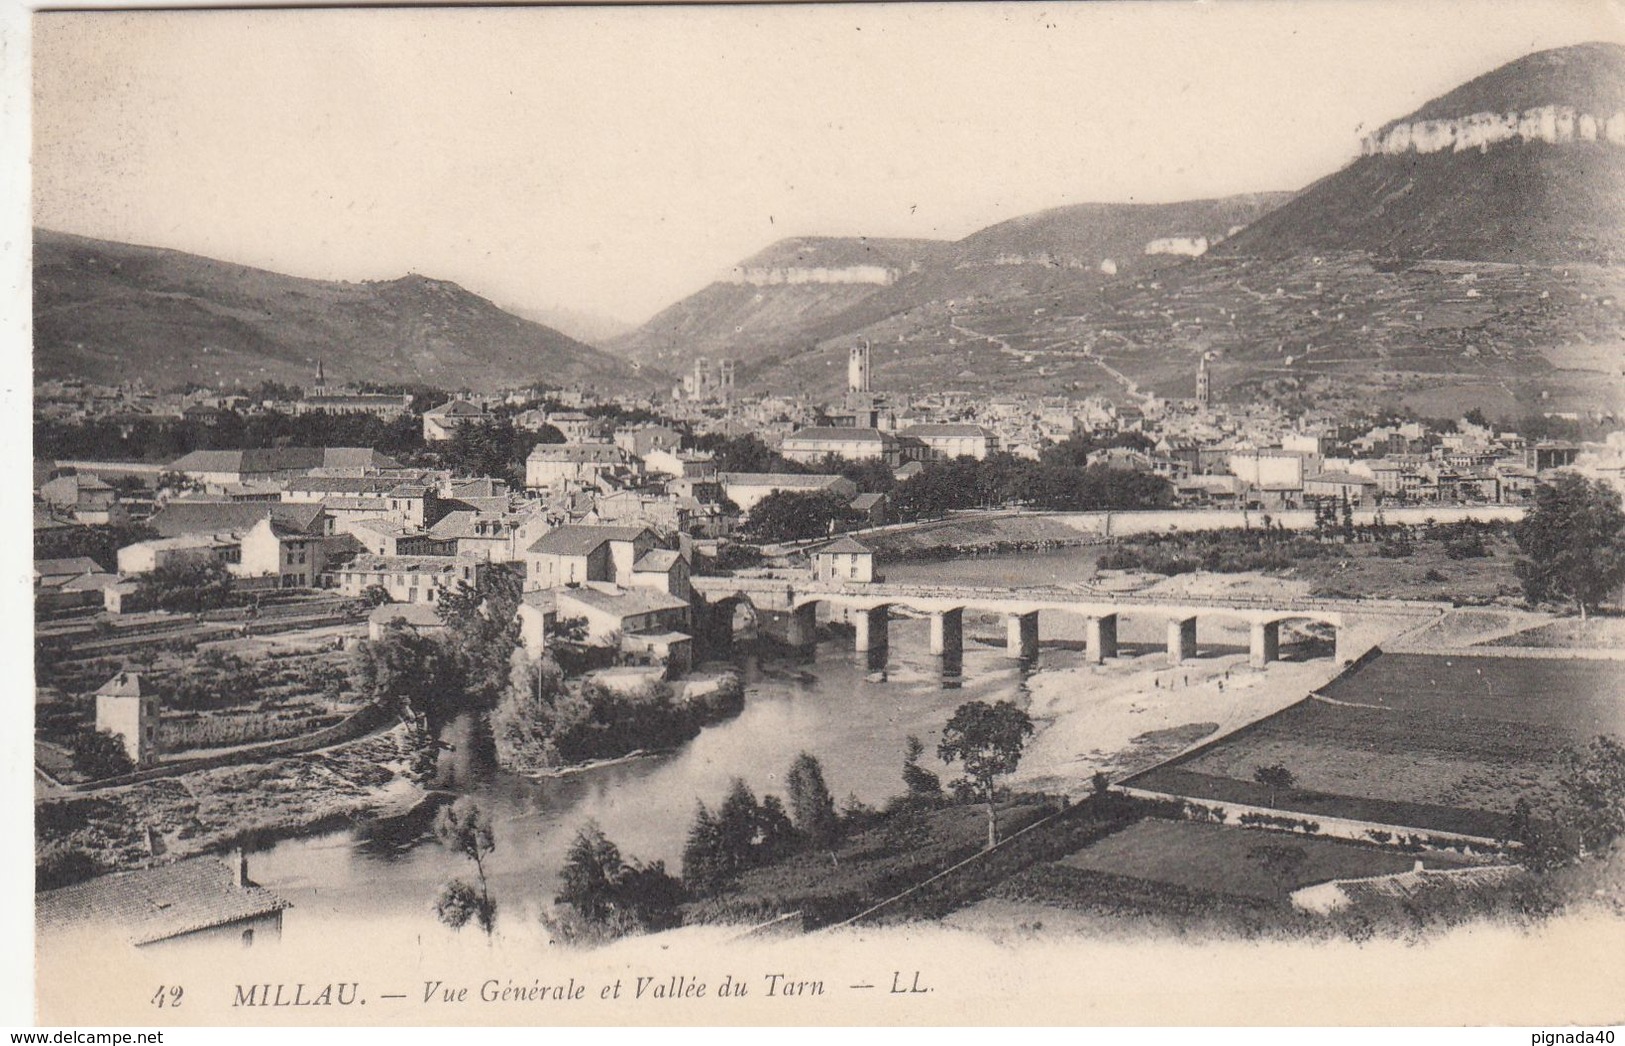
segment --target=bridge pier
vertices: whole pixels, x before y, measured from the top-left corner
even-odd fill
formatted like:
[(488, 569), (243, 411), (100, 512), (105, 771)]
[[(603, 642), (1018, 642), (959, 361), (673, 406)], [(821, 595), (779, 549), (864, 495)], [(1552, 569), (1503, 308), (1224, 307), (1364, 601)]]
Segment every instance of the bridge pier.
[(1197, 650), (1196, 623), (1198, 619), (1195, 616), (1169, 619), (1167, 633), (1168, 664), (1176, 667), (1186, 660), (1195, 657)]
[(1095, 617), (1091, 617), (1086, 620), (1086, 649), (1089, 660), (1096, 664), (1102, 664), (1107, 658), (1115, 658), (1118, 654), (1117, 631), (1118, 618), (1116, 614), (1108, 614)]
[(817, 603), (810, 603), (794, 608), (788, 613), (786, 623), (786, 639), (789, 646), (799, 649), (814, 647), (817, 641)]
[(853, 611), (856, 632), (855, 637), (855, 649), (860, 652), (886, 648), (889, 641), (888, 634), (889, 612), (888, 607), (880, 606), (873, 608)]
[(933, 612), (930, 619), (930, 651), (933, 655), (950, 656), (962, 654), (963, 648), (963, 608), (956, 608), (951, 610)]
[(1014, 613), (1007, 615), (1007, 644), (1006, 655), (1011, 658), (1028, 659), (1035, 657), (1038, 653), (1039, 637), (1038, 611), (1023, 613)]
[(1262, 668), (1279, 658), (1279, 622), (1255, 622), (1251, 625), (1251, 634), (1249, 664), (1255, 668)]

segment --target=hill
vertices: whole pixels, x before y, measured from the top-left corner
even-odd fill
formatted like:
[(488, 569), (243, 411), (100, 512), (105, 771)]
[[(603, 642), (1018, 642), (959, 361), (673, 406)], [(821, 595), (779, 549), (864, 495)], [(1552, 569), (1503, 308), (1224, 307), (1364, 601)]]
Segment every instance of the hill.
[(35, 373), (41, 377), (77, 377), (106, 383), (141, 378), (150, 384), (308, 382), (319, 359), (330, 381), (389, 380), (481, 389), (522, 382), (645, 386), (651, 383), (637, 366), (607, 355), (540, 324), (510, 314), (456, 284), (414, 274), (388, 281), (349, 283), (302, 279), (176, 251), (98, 240), (40, 229), (35, 232), (34, 275)]
[(1029, 293), (1056, 281), (1094, 285), (1106, 274), (1139, 272), (1172, 265), (1222, 239), (1287, 196), (1265, 193), (1215, 200), (1165, 204), (1082, 204), (1048, 210), (994, 225), (958, 241), (809, 237), (781, 240), (739, 263), (723, 278), (661, 312), (636, 331), (607, 343), (613, 351), (672, 370), (682, 370), (696, 357), (728, 356), (738, 360), (741, 380), (765, 371), (773, 360), (940, 300)]
[[(1495, 416), (1515, 417), (1534, 410), (1625, 412), (1625, 47), (1587, 44), (1527, 56), (1472, 80), (1377, 130), (1354, 161), (1291, 197), (1275, 194), (1154, 207), (1112, 204), (1059, 208), (992, 226), (955, 243), (949, 262), (919, 267), (857, 298), (798, 321), (792, 305), (776, 301), (771, 336), (734, 341), (708, 323), (700, 304), (715, 286), (690, 301), (695, 336), (740, 357), (739, 380), (761, 387), (830, 396), (843, 384), (845, 349), (859, 336), (872, 341), (874, 386), (905, 393), (931, 390), (1053, 392), (1127, 399), (1142, 395), (1191, 396), (1197, 359), (1213, 353), (1214, 389), (1221, 400), (1271, 399), (1294, 407), (1393, 407), (1446, 416), (1478, 405)], [(746, 330), (765, 300), (738, 298), (724, 320)]]
[(1218, 249), (1219, 254), (1278, 257), (1321, 251), (1362, 251), (1380, 258), (1474, 260), (1546, 265), (1577, 263), (1615, 265), (1625, 261), (1625, 96), (1625, 46), (1586, 44), (1531, 54), (1477, 78), (1381, 128), (1364, 142), (1364, 156), (1314, 185)]

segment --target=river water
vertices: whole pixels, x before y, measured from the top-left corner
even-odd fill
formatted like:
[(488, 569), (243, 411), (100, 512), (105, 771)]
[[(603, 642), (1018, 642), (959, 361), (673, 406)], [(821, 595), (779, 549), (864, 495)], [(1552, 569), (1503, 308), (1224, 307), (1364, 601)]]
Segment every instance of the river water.
[[(867, 655), (854, 652), (849, 634), (824, 638), (810, 659), (742, 641), (735, 651), (747, 688), (746, 706), (739, 716), (706, 728), (698, 737), (671, 753), (536, 781), (496, 768), (468, 723), (454, 729), (442, 767), (455, 791), (474, 795), (494, 816), (497, 846), (488, 866), (501, 918), (529, 917), (554, 894), (563, 855), (578, 826), (595, 820), (627, 856), (663, 861), (676, 874), (685, 835), (699, 801), (715, 808), (738, 775), (759, 794), (782, 791), (781, 778), (801, 750), (819, 757), (832, 794), (876, 805), (900, 792), (904, 739), (917, 734), (933, 752), (938, 732), (954, 708), (966, 700), (1018, 698), (1031, 670), (1075, 666), (1082, 655), (1068, 645), (1045, 645), (1035, 666), (1005, 657), (1003, 622), (967, 617), (963, 663), (949, 666), (928, 651), (927, 623), (923, 619), (893, 618), (883, 680)], [(440, 933), (431, 906), (443, 881), (470, 873), (471, 865), (419, 831), (394, 839), (364, 839), (347, 830), (281, 842), (252, 857), (252, 876), (295, 905), (284, 917), (284, 939), (306, 943), (318, 941), (327, 917), (385, 919), (421, 935)], [(984, 585), (1081, 581), (1093, 571), (1093, 550), (1081, 550), (887, 566), (887, 580), (954, 582)], [(928, 756), (926, 765), (952, 776)]]

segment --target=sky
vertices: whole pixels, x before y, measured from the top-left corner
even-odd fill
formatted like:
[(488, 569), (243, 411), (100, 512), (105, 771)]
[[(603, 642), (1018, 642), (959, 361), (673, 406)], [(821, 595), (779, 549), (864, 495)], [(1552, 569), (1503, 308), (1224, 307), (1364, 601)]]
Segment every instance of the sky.
[(785, 235), (960, 237), (1005, 218), (1075, 202), (1176, 200), (1301, 187), (1352, 159), (1361, 134), (1476, 75), (1532, 51), (1594, 39), (1625, 40), (1625, 10), (1617, 0), (1566, 3), (1306, 0), (1292, 3), (1204, 1), (1163, 3), (439, 9), (36, 13), (33, 24), (33, 223), (51, 229), (174, 248), (302, 276), (352, 280), (394, 278), (409, 272), (453, 280), (507, 307), (576, 309), (637, 323)]

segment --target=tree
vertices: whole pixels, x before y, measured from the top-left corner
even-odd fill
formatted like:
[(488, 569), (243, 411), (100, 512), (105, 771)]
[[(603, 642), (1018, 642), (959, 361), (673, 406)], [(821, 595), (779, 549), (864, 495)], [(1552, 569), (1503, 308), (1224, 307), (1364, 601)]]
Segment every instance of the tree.
[(422, 716), (432, 738), (462, 709), (461, 680), (453, 653), (437, 637), (422, 635), (408, 625), (396, 621), (385, 627), (378, 640), (364, 640), (358, 644), (351, 672), (353, 688), (365, 698), (404, 718)]
[(618, 886), (628, 869), (617, 846), (606, 837), (596, 822), (589, 822), (579, 828), (567, 852), (565, 863), (560, 873), (561, 891), (557, 898), (560, 903), (568, 903), (584, 916), (593, 920), (602, 920), (613, 909)]
[(489, 937), (494, 931), (496, 902), (490, 895), (484, 861), (496, 848), (490, 818), (471, 797), (465, 796), (439, 810), (434, 825), (435, 836), (441, 844), (474, 862), (478, 883), (474, 885), (455, 878), (444, 885), (435, 906), (438, 917), (452, 929), (460, 929), (473, 919)]
[(207, 561), (165, 566), (139, 576), (137, 582), (137, 598), (146, 605), (173, 612), (197, 613), (226, 606), (230, 602), (234, 581), (222, 563)]
[(816, 538), (829, 534), (834, 524), (844, 519), (849, 507), (848, 499), (826, 491), (803, 492), (791, 491), (775, 491), (762, 498), (749, 512), (749, 530), (763, 541), (778, 542)]
[(1561, 768), (1558, 783), (1569, 813), (1568, 818), (1578, 832), (1583, 846), (1590, 851), (1600, 851), (1625, 834), (1625, 745), (1611, 736), (1598, 736), (1584, 749), (1566, 748), (1559, 759)]
[(1523, 555), (1515, 567), (1530, 603), (1567, 600), (1574, 603), (1583, 619), (1625, 580), (1625, 515), (1619, 494), (1600, 481), (1593, 482), (1575, 473), (1561, 473), (1553, 482), (1544, 484), (1536, 491), (1535, 508), (1514, 527), (1514, 537)]
[(936, 800), (942, 796), (942, 787), (939, 775), (920, 766), (919, 761), (925, 750), (924, 745), (917, 736), (909, 735), (905, 743), (905, 756), (902, 774), (909, 799), (920, 800)]
[(1294, 776), (1283, 764), (1255, 767), (1254, 780), (1270, 789), (1270, 805), (1275, 805), (1278, 793), (1292, 788), (1295, 782)]
[(105, 729), (84, 731), (75, 738), (71, 751), (71, 761), (75, 770), (92, 780), (116, 777), (132, 772), (135, 768), (121, 737)]
[(684, 845), (681, 870), (684, 884), (695, 893), (705, 895), (716, 893), (728, 881), (730, 874), (719, 825), (716, 816), (702, 802), (697, 804), (696, 814)]
[(981, 701), (971, 701), (960, 706), (945, 727), (938, 748), (938, 756), (946, 763), (963, 762), (966, 774), (985, 802), (988, 825), (987, 847), (992, 848), (998, 841), (997, 817), (994, 803), (996, 778), (1015, 772), (1027, 738), (1033, 734), (1034, 726), (1028, 714), (1007, 700), (991, 705)]
[(481, 572), (475, 587), (460, 582), (455, 590), (445, 593), (437, 607), (437, 614), (447, 627), (449, 645), (461, 677), (462, 688), (472, 707), (491, 708), (501, 699), (508, 681), (511, 654), (519, 644), (520, 629), (517, 614), (522, 588), (522, 576), (502, 565)]
[(789, 798), (791, 819), (796, 829), (817, 848), (826, 849), (832, 847), (838, 838), (840, 825), (832, 796), (825, 782), (819, 761), (809, 753), (801, 752), (793, 763), (787, 775), (786, 784)]

